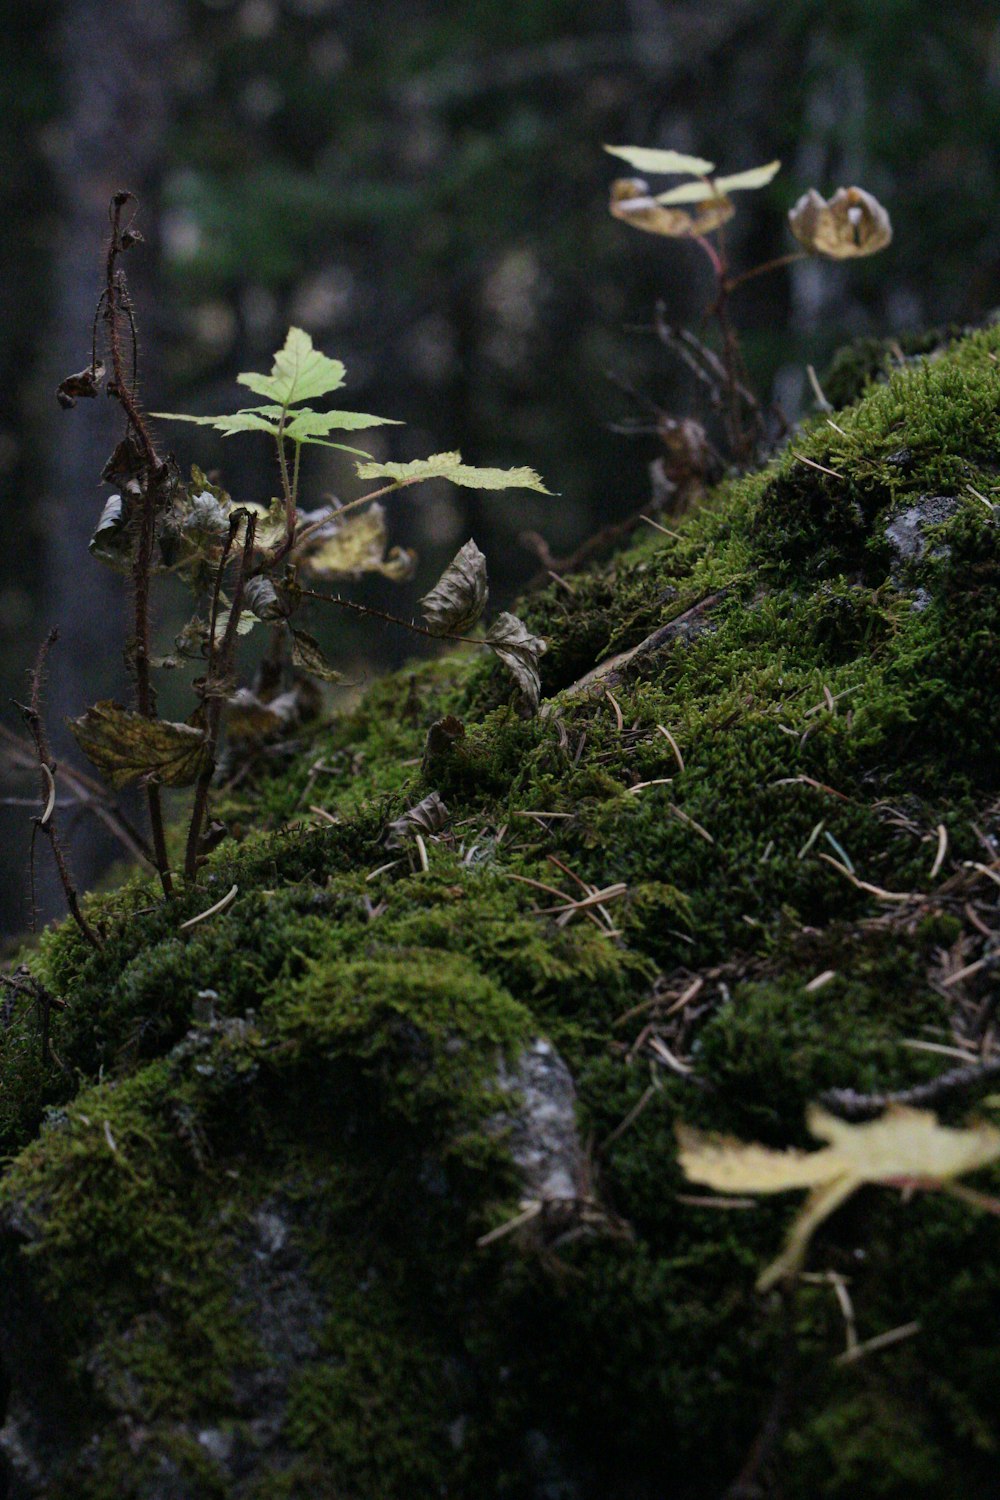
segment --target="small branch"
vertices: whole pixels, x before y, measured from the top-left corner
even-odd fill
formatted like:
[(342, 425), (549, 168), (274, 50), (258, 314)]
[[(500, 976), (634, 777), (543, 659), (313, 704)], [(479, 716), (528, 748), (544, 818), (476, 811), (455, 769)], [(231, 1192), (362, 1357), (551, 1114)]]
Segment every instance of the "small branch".
[(299, 586), (296, 591), (302, 596), (340, 607), (367, 616), (377, 618), (407, 630), (435, 640), (450, 640), (480, 646), (486, 644), (482, 638), (473, 638), (445, 631), (435, 631), (391, 614), (380, 609)]
[(40, 790), (43, 812), (34, 818), (32, 841), (39, 831), (48, 839), (69, 912), (86, 940), (97, 950), (103, 946), (96, 932), (84, 915), (55, 826), (55, 763), (52, 758), (45, 729), (42, 708), (42, 686), (49, 653), (58, 638), (58, 632), (52, 629), (40, 649), (32, 674), (30, 704), (18, 704), (35, 745), (41, 780)]
[[(78, 770), (59, 764), (54, 769), (57, 784), (62, 783), (78, 803), (80, 811), (91, 813), (101, 821), (129, 854), (153, 867), (153, 855), (145, 839), (119, 809), (109, 802), (100, 783)], [(4, 726), (0, 724), (0, 741), (11, 764), (24, 769), (36, 769), (38, 759), (22, 742), (19, 738)]]
[[(241, 509), (231, 515), (229, 532), (217, 570), (212, 601), (207, 679), (203, 690), (207, 716), (206, 733), (210, 754), (208, 764), (196, 785), (186, 845), (184, 871), (186, 879), (193, 882), (197, 879), (201, 839), (222, 724), (224, 686), (232, 678), (239, 622), (246, 583), (250, 575), (255, 538), (256, 516)], [(237, 581), (222, 642), (216, 645), (219, 603), (223, 578), (235, 536), (244, 519), (246, 528)]]
[(951, 1069), (936, 1078), (903, 1090), (885, 1093), (861, 1094), (849, 1088), (828, 1090), (820, 1096), (820, 1104), (845, 1120), (858, 1121), (875, 1118), (894, 1103), (919, 1108), (938, 1105), (1000, 1078), (1000, 1058), (994, 1058), (984, 1063)]
[[(137, 440), (144, 458), (140, 503), (140, 522), (135, 541), (132, 566), (134, 617), (133, 668), (138, 712), (148, 719), (156, 718), (155, 697), (150, 676), (150, 588), (152, 553), (155, 541), (155, 483), (165, 468), (155, 449), (133, 387), (126, 378), (121, 345), (121, 316), (126, 317), (133, 341), (133, 378), (137, 362), (135, 322), (123, 272), (117, 269), (118, 258), (126, 248), (121, 231), (121, 209), (135, 196), (128, 192), (115, 193), (110, 205), (111, 233), (107, 251), (104, 317), (108, 327), (108, 340), (114, 377), (113, 392), (125, 412), (129, 428)], [(153, 780), (147, 782), (147, 798), (155, 862), (165, 896), (172, 896), (172, 888), (159, 787)]]
[(772, 259), (736, 276), (726, 279), (726, 289), (729, 294), (747, 282), (760, 276), (764, 275), (808, 257), (808, 252), (800, 250), (795, 252), (790, 252)]

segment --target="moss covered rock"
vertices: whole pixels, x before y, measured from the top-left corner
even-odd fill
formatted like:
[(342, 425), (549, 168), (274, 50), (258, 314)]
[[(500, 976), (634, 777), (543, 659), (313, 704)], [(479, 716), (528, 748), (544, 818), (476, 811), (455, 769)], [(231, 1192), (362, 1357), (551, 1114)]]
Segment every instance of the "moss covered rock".
[[(986, 330), (895, 373), (834, 419), (814, 421), (766, 470), (720, 487), (675, 538), (652, 532), (629, 553), (527, 600), (523, 618), (547, 639), (541, 716), (523, 719), (495, 665), (462, 653), (382, 681), (298, 755), (223, 792), (226, 820), (242, 837), (217, 849), (200, 885), (167, 905), (140, 879), (89, 903), (107, 941), (95, 954), (68, 924), (47, 933), (29, 965), (55, 1006), (41, 1046), (38, 999), (22, 989), (3, 1036), (0, 1329), (9, 1495), (150, 1500), (497, 1495), (508, 1500), (700, 1500), (731, 1495), (934, 1497), (994, 1495), (1000, 1430), (1000, 1228), (952, 1198), (868, 1190), (824, 1225), (797, 1288), (761, 1298), (754, 1285), (795, 1209), (785, 1197), (723, 1211), (684, 1187), (672, 1132), (679, 1119), (779, 1145), (804, 1144), (804, 1106), (828, 1089), (905, 1090), (955, 1064), (936, 1050), (988, 1047), (995, 1001), (1000, 593), (1000, 331)], [(434, 790), (449, 819), (421, 848), (384, 849), (385, 825)], [(465, 726), (424, 757), (428, 727), (450, 713)], [(233, 904), (202, 924), (183, 925), (235, 886)], [(904, 1333), (845, 1361), (845, 1343)]]

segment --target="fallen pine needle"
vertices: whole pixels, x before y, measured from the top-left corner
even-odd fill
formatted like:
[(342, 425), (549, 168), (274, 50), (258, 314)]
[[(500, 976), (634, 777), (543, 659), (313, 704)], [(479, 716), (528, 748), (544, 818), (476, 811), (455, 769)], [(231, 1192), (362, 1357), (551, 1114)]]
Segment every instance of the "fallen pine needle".
[(905, 902), (914, 899), (914, 893), (889, 892), (875, 885), (860, 879), (840, 861), (821, 851), (818, 857), (828, 863), (852, 883), (855, 887), (868, 893), (883, 901), (894, 902)]
[(680, 770), (684, 772), (685, 766), (682, 754), (676, 740), (670, 731), (663, 725), (658, 723), (656, 726), (657, 730), (666, 738), (672, 749), (676, 758)]
[(790, 450), (793, 456), (799, 461), (819, 471), (839, 479), (843, 477), (842, 474), (812, 460), (807, 458), (794, 450)]
[(641, 515), (640, 519), (645, 522), (658, 531), (671, 537), (677, 540), (684, 540), (680, 533), (664, 526), (645, 515)]
[(855, 1345), (836, 1357), (834, 1363), (838, 1365), (845, 1365), (920, 1333), (921, 1325), (918, 1321), (902, 1325)]
[(948, 833), (945, 824), (939, 824), (936, 831), (938, 840), (936, 854), (928, 877), (933, 880), (939, 872), (945, 858), (948, 846)]
[(675, 805), (669, 804), (669, 811), (693, 831), (710, 844), (714, 844), (715, 840), (709, 832), (699, 823)]
[(951, 974), (942, 981), (942, 988), (948, 988), (984, 969), (993, 966), (1000, 958), (999, 954), (989, 954)]
[(693, 1066), (683, 1062), (673, 1054), (660, 1037), (654, 1035), (649, 1038), (648, 1046), (665, 1065), (681, 1076), (688, 1076), (694, 1072)]
[(340, 820), (331, 814), (325, 809), (317, 805), (310, 805), (308, 810), (325, 822), (332, 825), (336, 825)]
[(418, 832), (415, 836), (415, 843), (417, 847), (421, 867), (424, 873), (429, 872), (429, 861), (426, 846), (421, 835)]
[(477, 1239), (476, 1243), (478, 1248), (483, 1248), (513, 1232), (518, 1228), (534, 1219), (543, 1210), (543, 1202), (539, 1200), (532, 1200), (522, 1212)]
[(913, 1050), (923, 1051), (955, 1058), (967, 1063), (975, 1062), (975, 1056), (973, 1052), (945, 1044), (932, 1042), (919, 1039), (903, 1039), (901, 1044)]
[(751, 1209), (758, 1206), (756, 1200), (748, 1198), (675, 1194), (675, 1201), (691, 1206), (719, 1209)]
[(186, 930), (228, 909), (236, 899), (239, 888), (235, 883), (226, 894), (217, 902), (209, 908), (179, 925), (181, 931)]
[(813, 993), (824, 987), (834, 979), (837, 971), (833, 970), (827, 970), (820, 973), (805, 985), (805, 993)]
[(832, 795), (844, 801), (851, 801), (848, 796), (806, 774), (793, 777), (783, 778), (771, 783), (772, 786), (783, 786), (801, 783)]
[(605, 695), (613, 707), (615, 713), (617, 729), (620, 734), (624, 728), (624, 721), (622, 711), (618, 702), (612, 693), (605, 687)]
[(624, 1134), (639, 1117), (659, 1090), (659, 1084), (650, 1084), (643, 1093), (638, 1101), (600, 1145), (599, 1150), (604, 1151)]

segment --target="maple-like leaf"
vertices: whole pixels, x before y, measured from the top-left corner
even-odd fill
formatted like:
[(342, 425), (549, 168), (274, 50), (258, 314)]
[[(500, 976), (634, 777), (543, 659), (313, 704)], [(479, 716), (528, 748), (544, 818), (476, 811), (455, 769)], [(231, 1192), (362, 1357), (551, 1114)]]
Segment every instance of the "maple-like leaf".
[(238, 382), (281, 407), (297, 405), (340, 388), (344, 383), (346, 371), (342, 361), (330, 358), (314, 348), (311, 337), (303, 330), (292, 326), (288, 332), (283, 348), (276, 353), (270, 375), (242, 371), (237, 377)]
[(512, 488), (527, 488), (546, 494), (551, 494), (535, 471), (526, 467), (507, 469), (473, 467), (463, 464), (460, 452), (452, 451), (432, 455), (426, 459), (407, 462), (365, 463), (356, 465), (360, 479), (387, 479), (401, 486), (433, 479), (445, 479), (457, 485), (478, 489), (498, 490)]
[(864, 1184), (945, 1186), (951, 1179), (1000, 1159), (1000, 1130), (985, 1123), (962, 1129), (942, 1126), (934, 1113), (894, 1104), (877, 1120), (855, 1125), (832, 1116), (816, 1105), (806, 1114), (810, 1134), (828, 1144), (816, 1152), (778, 1151), (730, 1137), (704, 1133), (680, 1123), (677, 1128), (680, 1165), (689, 1179), (727, 1193), (776, 1193), (804, 1187), (812, 1190), (789, 1231), (784, 1251), (758, 1278), (758, 1288), (763, 1291), (800, 1270), (811, 1237), (818, 1225), (855, 1191)]
[(152, 777), (169, 786), (192, 785), (211, 764), (211, 753), (204, 731), (190, 725), (146, 718), (112, 701), (101, 701), (89, 708), (80, 718), (67, 722), (79, 746), (116, 789), (141, 778)]

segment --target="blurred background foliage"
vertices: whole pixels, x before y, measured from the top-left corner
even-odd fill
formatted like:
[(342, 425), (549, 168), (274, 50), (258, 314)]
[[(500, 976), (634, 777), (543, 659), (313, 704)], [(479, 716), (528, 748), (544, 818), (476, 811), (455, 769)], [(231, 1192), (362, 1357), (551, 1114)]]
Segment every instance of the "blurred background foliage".
[[(932, 324), (982, 321), (1000, 300), (1000, 26), (988, 0), (712, 0), (194, 0), (1, 0), (7, 47), (2, 64), (0, 463), (8, 541), (0, 556), (0, 688), (5, 702), (24, 693), (24, 670), (51, 623), (64, 631), (49, 687), (54, 722), (102, 694), (121, 693), (122, 584), (85, 555), (102, 500), (99, 471), (118, 433), (111, 402), (62, 413), (52, 394), (59, 378), (86, 362), (109, 192), (126, 185), (140, 194), (146, 245), (134, 271), (148, 405), (198, 412), (232, 409), (237, 371), (266, 367), (292, 321), (348, 366), (347, 404), (407, 421), (372, 435), (378, 457), (408, 458), (458, 446), (470, 463), (535, 466), (560, 496), (489, 496), (429, 487), (394, 504), (393, 540), (419, 549), (421, 570), (404, 597), (373, 585), (361, 594), (406, 612), (471, 531), (488, 556), (496, 604), (503, 606), (539, 566), (520, 534), (540, 531), (556, 556), (645, 503), (658, 440), (613, 430), (646, 415), (622, 385), (677, 415), (701, 415), (699, 393), (651, 331), (653, 305), (663, 298), (669, 317), (697, 327), (711, 288), (696, 246), (634, 233), (605, 212), (613, 166), (601, 141), (669, 146), (706, 155), (731, 172), (780, 156), (785, 167), (766, 192), (743, 195), (728, 237), (734, 262), (745, 266), (792, 249), (783, 214), (806, 187), (866, 186), (890, 208), (896, 239), (885, 255), (844, 265), (808, 261), (744, 287), (737, 310), (754, 384), (793, 417), (812, 403), (803, 372), (854, 335), (900, 335)], [(218, 470), (236, 499), (267, 500), (276, 484), (266, 439), (223, 440), (198, 428), (162, 434), (181, 462)], [(419, 641), (337, 620), (321, 623), (326, 644), (356, 678), (420, 650)], [(27, 808), (1, 808), (3, 925), (22, 927)], [(306, 503), (357, 493), (342, 457), (310, 453)], [(75, 854), (85, 884), (110, 854), (81, 823)]]

